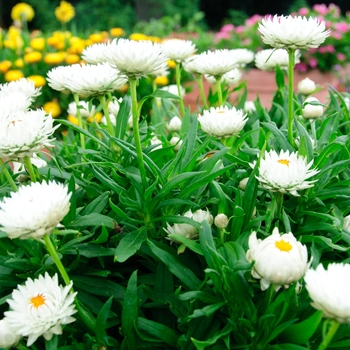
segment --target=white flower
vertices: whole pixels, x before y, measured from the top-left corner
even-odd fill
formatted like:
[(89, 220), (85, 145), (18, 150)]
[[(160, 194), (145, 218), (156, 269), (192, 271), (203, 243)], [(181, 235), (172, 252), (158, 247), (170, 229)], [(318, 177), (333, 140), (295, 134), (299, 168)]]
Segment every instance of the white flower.
[(156, 147), (152, 148), (152, 151), (157, 150), (162, 148), (162, 141), (158, 139), (158, 137), (157, 136), (153, 136), (151, 140), (150, 139), (150, 143), (152, 146), (156, 145)]
[(318, 118), (322, 116), (324, 111), (323, 107), (320, 102), (317, 98), (311, 96), (306, 99), (305, 99), (302, 110), (302, 114), (305, 119), (314, 119)]
[(343, 97), (343, 99), (347, 109), (350, 110), (350, 98), (348, 97)]
[(248, 114), (252, 114), (252, 113), (256, 112), (256, 107), (254, 101), (246, 101), (244, 105), (244, 111), (248, 113)]
[(192, 41), (188, 40), (174, 39), (166, 39), (166, 40), (162, 42), (163, 49), (168, 57), (168, 58), (177, 62), (182, 62), (189, 57), (194, 54), (197, 50), (195, 45)]
[(237, 62), (239, 66), (243, 68), (244, 67), (248, 64), (252, 62), (254, 59), (254, 52), (245, 48), (241, 48), (237, 49), (232, 49), (230, 50), (233, 55), (234, 58)]
[[(43, 159), (37, 156), (34, 152), (33, 157), (30, 158), (31, 164), (36, 166), (37, 168), (41, 168), (47, 166), (47, 162)], [(13, 162), (13, 174), (16, 174), (21, 172), (24, 171), (24, 167), (23, 163), (15, 162)]]
[[(116, 126), (116, 116), (113, 114), (109, 114), (109, 117), (112, 125), (115, 126)], [(103, 116), (101, 120), (101, 122), (103, 125), (107, 125), (107, 120), (106, 116)]]
[[(79, 101), (79, 110), (82, 117), (88, 119), (86, 118), (94, 117), (94, 116), (96, 113), (96, 107), (93, 105), (91, 105), (91, 110), (89, 110), (89, 103), (85, 101)], [(68, 114), (73, 116), (76, 117), (77, 113), (77, 109), (76, 102), (72, 101), (74, 102), (69, 103), (67, 111)]]
[(16, 334), (14, 330), (10, 326), (8, 321), (5, 317), (4, 319), (0, 320), (0, 348), (10, 348), (14, 346), (20, 341), (21, 337), (21, 336)]
[(108, 109), (110, 113), (116, 116), (118, 115), (120, 108), (120, 104), (121, 104), (123, 100), (122, 98), (116, 99), (118, 98), (115, 98), (109, 102), (108, 105)]
[[(242, 76), (242, 73), (239, 68), (233, 68), (233, 69), (221, 76), (221, 82), (226, 84), (227, 85), (232, 85), (238, 83)], [(214, 84), (216, 83), (216, 79), (215, 77), (211, 75), (205, 74), (204, 76), (206, 79), (210, 84)]]
[(166, 68), (168, 59), (161, 44), (150, 42), (152, 41), (136, 41), (125, 39), (114, 39), (112, 42), (107, 44), (106, 54), (106, 58), (108, 62), (130, 78), (139, 78), (150, 74), (154, 74), (158, 71)]
[(56, 273), (52, 279), (46, 272), (44, 278), (41, 274), (37, 279), (28, 278), (24, 285), (18, 285), (18, 289), (13, 290), (12, 295), (12, 299), (7, 299), (7, 302), (10, 306), (10, 311), (5, 312), (5, 318), (9, 324), (16, 332), (19, 336), (28, 337), (26, 346), (30, 346), (42, 335), (46, 340), (50, 340), (54, 334), (62, 334), (62, 325), (69, 324), (76, 320), (71, 316), (76, 312), (74, 304), (74, 298), (77, 293), (70, 293), (72, 286), (72, 282), (67, 286), (63, 287), (58, 284), (58, 278)]
[(214, 224), (220, 229), (225, 229), (227, 226), (229, 222), (229, 220), (227, 216), (225, 214), (221, 213), (217, 215), (214, 220)]
[(82, 52), (82, 59), (91, 64), (95, 64), (107, 62), (106, 58), (107, 44), (103, 43), (96, 43), (94, 44), (89, 46), (85, 48)]
[(245, 177), (247, 178), (243, 178), (239, 183), (239, 187), (243, 192), (246, 188), (247, 184), (249, 180), (249, 177)]
[(350, 300), (349, 296), (350, 290), (350, 264), (338, 263), (330, 263), (327, 270), (324, 268), (322, 264), (319, 264), (315, 270), (311, 269), (306, 272), (304, 279), (306, 283), (305, 286), (312, 300), (311, 305), (318, 310), (322, 310), (324, 317), (336, 320), (340, 323), (350, 324)]
[(182, 121), (181, 120), (178, 116), (174, 116), (169, 122), (167, 125), (167, 129), (172, 132), (175, 132), (180, 131), (182, 125)]
[(13, 112), (20, 111), (27, 111), (29, 108), (32, 102), (31, 98), (26, 94), (22, 92), (12, 92), (12, 93), (8, 95), (0, 96), (0, 112), (4, 117), (4, 115), (8, 115)]
[(349, 232), (350, 232), (350, 215), (346, 215), (348, 216), (344, 217), (343, 228), (345, 230)]
[(272, 283), (276, 291), (283, 286), (286, 288), (291, 284), (298, 281), (303, 277), (309, 266), (306, 246), (297, 241), (291, 232), (280, 235), (277, 227), (273, 230), (272, 234), (263, 240), (257, 239), (256, 232), (252, 232), (249, 238), (249, 249), (246, 254), (248, 262), (255, 262), (251, 272), (254, 278), (260, 279), (260, 285), (262, 290), (266, 290)]
[(47, 73), (47, 80), (48, 84), (52, 89), (63, 92), (64, 93), (69, 93), (70, 91), (67, 86), (67, 80), (71, 75), (74, 68), (70, 65), (68, 66), (59, 66), (52, 69)]
[(183, 62), (183, 67), (186, 72), (194, 74), (195, 73), (199, 73), (198, 68), (195, 62), (198, 56), (198, 54), (195, 54), (188, 58)]
[(50, 234), (52, 230), (56, 227), (69, 211), (71, 193), (68, 193), (68, 187), (56, 182), (36, 182), (29, 185), (19, 187), (18, 192), (11, 192), (11, 197), (4, 197), (0, 205), (0, 230), (6, 233), (10, 239), (18, 238), (23, 239), (31, 238), (40, 239), (46, 234)]
[(308, 95), (312, 94), (315, 90), (316, 89), (316, 85), (314, 81), (307, 77), (298, 82), (297, 89), (299, 93), (304, 95)]
[(202, 130), (210, 135), (213, 135), (220, 138), (227, 138), (233, 135), (237, 134), (242, 130), (244, 126), (247, 121), (246, 114), (244, 114), (242, 110), (238, 110), (234, 107), (230, 108), (230, 109), (226, 106), (221, 106), (217, 108), (212, 107), (208, 110), (203, 110), (203, 115), (199, 115), (198, 117)]
[[(260, 51), (256, 53), (255, 58), (255, 64), (258, 69), (265, 71), (274, 71), (278, 65), (282, 69), (288, 69), (289, 59), (288, 52), (283, 49), (266, 49)], [(295, 54), (295, 64), (300, 63), (300, 51), (296, 49)]]
[[(190, 239), (195, 239), (198, 237), (198, 233), (197, 229), (193, 226), (188, 224), (182, 223), (184, 224), (175, 224), (172, 226), (167, 223), (167, 229), (163, 229), (169, 234), (178, 234)], [(182, 216), (186, 217), (191, 218), (195, 221), (199, 223), (200, 223), (205, 220), (211, 225), (212, 225), (213, 221), (213, 217), (209, 212), (208, 210), (203, 210), (199, 209), (193, 213), (190, 209)]]
[(262, 20), (262, 23), (259, 23), (258, 29), (262, 35), (262, 39), (264, 43), (276, 48), (294, 49), (303, 49), (316, 48), (320, 46), (330, 34), (330, 30), (326, 30), (326, 25), (324, 21), (321, 21), (315, 17), (289, 16), (279, 16), (275, 15), (274, 17), (270, 16)]
[(23, 158), (26, 156), (32, 157), (33, 154), (45, 147), (53, 147), (50, 143), (55, 139), (48, 139), (60, 125), (53, 126), (53, 120), (50, 113), (48, 116), (44, 110), (38, 109), (39, 110), (21, 111), (14, 112), (6, 116), (0, 116), (0, 157), (15, 161)]
[(174, 136), (169, 140), (171, 141), (169, 141), (172, 146), (174, 146), (174, 151), (178, 151), (180, 149), (183, 142), (179, 137), (175, 136)]
[(31, 102), (38, 96), (41, 94), (41, 87), (37, 88), (36, 89), (35, 84), (33, 80), (24, 78), (21, 78), (21, 79), (4, 84), (0, 84), (0, 98), (10, 95), (13, 93), (22, 93), (26, 95), (27, 95)]
[[(256, 178), (260, 181), (261, 186), (273, 192), (289, 193), (295, 196), (299, 196), (297, 191), (312, 187), (317, 180), (305, 181), (319, 172), (317, 169), (310, 169), (314, 161), (307, 163), (306, 159), (295, 152), (290, 153), (282, 150), (278, 155), (276, 151), (272, 150), (270, 151), (265, 151), (265, 157), (260, 159), (259, 174)], [(255, 163), (251, 164), (251, 167), (254, 167)]]

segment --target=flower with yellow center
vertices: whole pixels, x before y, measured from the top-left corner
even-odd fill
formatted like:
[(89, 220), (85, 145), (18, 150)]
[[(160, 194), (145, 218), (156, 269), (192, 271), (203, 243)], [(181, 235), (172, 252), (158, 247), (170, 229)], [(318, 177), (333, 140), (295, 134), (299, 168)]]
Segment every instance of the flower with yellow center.
[(48, 102), (46, 102), (43, 106), (44, 111), (48, 114), (51, 113), (52, 118), (55, 118), (60, 115), (62, 111), (60, 106), (56, 99)]
[(254, 263), (251, 273), (253, 277), (260, 280), (261, 289), (266, 290), (272, 284), (276, 291), (283, 286), (286, 288), (291, 284), (299, 281), (305, 274), (309, 267), (307, 250), (306, 246), (297, 241), (291, 232), (280, 235), (278, 228), (276, 226), (271, 235), (263, 240), (257, 238), (256, 232), (252, 232), (249, 238), (249, 249), (246, 254), (247, 261)]
[(26, 53), (23, 58), (26, 63), (31, 63), (29, 64), (36, 63), (37, 63), (41, 61), (43, 56), (41, 52), (37, 51), (33, 51), (33, 52)]
[(18, 80), (24, 77), (24, 73), (22, 71), (18, 70), (10, 70), (6, 72), (4, 77), (5, 81), (9, 82)]
[(16, 334), (23, 337), (28, 337), (27, 342), (27, 347), (29, 347), (42, 335), (47, 341), (52, 338), (54, 334), (62, 334), (62, 325), (69, 324), (76, 320), (71, 316), (76, 312), (74, 304), (74, 300), (76, 293), (71, 293), (72, 283), (64, 287), (58, 284), (57, 273), (51, 278), (46, 271), (45, 276), (40, 275), (37, 279), (28, 278), (25, 284), (19, 287), (12, 292), (12, 299), (8, 299), (7, 302), (10, 306), (10, 311), (5, 312), (5, 319)]
[(23, 20), (27, 21), (27, 22), (32, 20), (33, 19), (35, 14), (33, 9), (29, 4), (25, 3), (18, 3), (12, 8), (11, 13), (11, 18), (14, 20), (24, 21)]
[(28, 76), (27, 79), (29, 79), (33, 81), (36, 88), (45, 86), (46, 84), (46, 80), (43, 76), (39, 75), (30, 75), (32, 76)]
[(65, 1), (61, 1), (59, 6), (55, 8), (55, 15), (57, 19), (61, 22), (66, 23), (70, 21), (75, 15), (75, 10), (74, 8), (69, 2)]
[(116, 37), (125, 36), (125, 32), (122, 28), (118, 27), (114, 28), (111, 28), (110, 30), (110, 34), (114, 37)]
[(45, 48), (45, 39), (42, 37), (38, 37), (31, 39), (29, 43), (30, 47), (34, 49), (34, 50), (41, 51)]
[(4, 60), (0, 62), (0, 72), (4, 74), (5, 73), (11, 68), (12, 64), (12, 62), (8, 60)]

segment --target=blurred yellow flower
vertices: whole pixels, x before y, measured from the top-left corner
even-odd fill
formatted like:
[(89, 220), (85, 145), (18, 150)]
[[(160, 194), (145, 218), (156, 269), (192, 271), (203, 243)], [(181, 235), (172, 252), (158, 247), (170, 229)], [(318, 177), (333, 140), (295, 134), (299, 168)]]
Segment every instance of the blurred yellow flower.
[(67, 50), (68, 53), (75, 54), (81, 54), (83, 50), (84, 50), (86, 46), (85, 44), (85, 40), (81, 38), (77, 37), (71, 37), (69, 40), (70, 47)]
[(36, 63), (41, 61), (43, 56), (41, 52), (37, 51), (32, 51), (34, 52), (30, 52), (26, 54), (25, 54), (23, 58), (26, 63)]
[(47, 53), (44, 57), (44, 61), (45, 63), (55, 65), (60, 64), (64, 61), (66, 54), (65, 52), (58, 52), (54, 53)]
[(61, 22), (66, 23), (70, 21), (75, 15), (75, 10), (73, 6), (68, 2), (64, 1), (61, 1), (59, 6), (55, 8), (55, 15), (57, 19)]
[(51, 101), (47, 102), (43, 105), (43, 108), (47, 114), (51, 113), (52, 118), (55, 118), (60, 115), (62, 111), (60, 106), (56, 99)]
[(36, 88), (38, 88), (44, 86), (46, 84), (46, 80), (43, 76), (39, 75), (30, 75), (32, 76), (28, 76), (27, 79), (32, 80), (34, 83)]
[(169, 81), (168, 77), (166, 76), (159, 76), (155, 78), (155, 81), (157, 85), (159, 85), (163, 86), (168, 85)]
[(0, 62), (0, 72), (4, 74), (5, 73), (11, 68), (12, 64), (12, 62), (8, 60), (4, 60)]
[(18, 20), (22, 21), (23, 20), (27, 21), (31, 21), (33, 18), (35, 14), (33, 9), (29, 4), (23, 3), (18, 3), (12, 8), (11, 13), (11, 18), (14, 20)]
[(7, 48), (13, 49), (17, 49), (21, 48), (24, 44), (24, 42), (21, 36), (21, 31), (17, 28), (13, 26), (10, 26), (5, 39), (4, 42), (4, 46)]
[(130, 40), (140, 41), (141, 40), (147, 40), (147, 36), (145, 34), (139, 33), (132, 33), (129, 37)]
[(75, 64), (80, 62), (80, 56), (76, 54), (67, 54), (65, 58), (65, 62), (68, 64)]
[(8, 70), (5, 74), (4, 78), (5, 80), (5, 81), (9, 82), (18, 80), (24, 77), (24, 75), (22, 71), (18, 70)]
[(102, 119), (103, 115), (101, 112), (97, 112), (94, 116), (95, 117), (88, 117), (87, 120), (89, 123), (93, 123), (96, 120), (97, 123), (100, 123)]
[(45, 45), (45, 39), (41, 37), (39, 37), (31, 39), (29, 44), (31, 48), (32, 48), (36, 50), (41, 51), (44, 49)]
[(176, 68), (176, 62), (172, 60), (168, 60), (167, 64), (168, 62), (168, 67), (171, 68)]
[(19, 58), (15, 60), (14, 63), (15, 67), (19, 68), (23, 68), (24, 66), (24, 62), (22, 58)]
[(122, 86), (119, 90), (121, 93), (126, 93), (128, 90), (129, 86), (130, 85), (126, 84)]
[(47, 38), (47, 44), (57, 49), (58, 50), (62, 50), (65, 46), (68, 40), (71, 36), (71, 33), (68, 31), (62, 32), (64, 31), (55, 31), (52, 35), (51, 37)]
[(68, 115), (67, 120), (72, 123), (76, 125), (79, 125), (78, 118), (74, 116), (70, 115)]
[(122, 28), (118, 27), (114, 28), (111, 28), (110, 30), (110, 34), (114, 37), (125, 36), (126, 33), (125, 32)]
[(153, 42), (160, 43), (161, 41), (162, 40), (158, 37), (154, 36), (149, 36), (148, 35), (147, 40), (149, 40)]
[(103, 37), (102, 33), (92, 33), (94, 34), (90, 34), (89, 39), (92, 43), (99, 43), (104, 41), (104, 37)]

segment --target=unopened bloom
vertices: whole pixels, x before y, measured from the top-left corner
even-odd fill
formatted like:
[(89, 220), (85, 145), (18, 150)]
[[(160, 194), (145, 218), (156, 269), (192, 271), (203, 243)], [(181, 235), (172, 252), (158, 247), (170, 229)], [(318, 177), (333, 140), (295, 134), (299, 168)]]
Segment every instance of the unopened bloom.
[(349, 233), (350, 231), (350, 215), (346, 215), (348, 216), (344, 217), (343, 228), (344, 229), (348, 231)]
[[(265, 156), (260, 159), (259, 173), (256, 177), (260, 182), (261, 186), (273, 192), (289, 193), (295, 196), (299, 196), (298, 191), (312, 187), (317, 180), (306, 181), (315, 175), (319, 172), (317, 169), (310, 169), (314, 161), (307, 163), (306, 159), (296, 152), (282, 151), (278, 154), (275, 150), (270, 151), (265, 151)], [(255, 163), (250, 164), (253, 168)]]
[[(240, 69), (238, 68), (233, 68), (233, 69), (226, 73), (221, 76), (221, 82), (227, 84), (225, 85), (230, 85), (237, 84), (241, 78), (242, 77), (242, 73)], [(211, 75), (205, 74), (204, 76), (209, 83), (214, 84), (216, 83), (216, 79), (215, 77)]]
[(195, 45), (192, 41), (188, 40), (174, 39), (166, 39), (162, 44), (164, 50), (169, 59), (173, 60), (177, 62), (182, 62), (195, 53), (197, 50)]
[(162, 141), (160, 140), (159, 139), (155, 134), (150, 141), (150, 143), (152, 146), (156, 146), (157, 147), (153, 147), (152, 150), (153, 151), (157, 150), (162, 148)]
[(11, 299), (6, 299), (11, 309), (5, 313), (5, 318), (11, 327), (15, 330), (16, 334), (24, 337), (28, 337), (27, 342), (28, 348), (42, 335), (46, 340), (50, 340), (54, 334), (62, 334), (62, 325), (69, 324), (76, 320), (71, 316), (76, 312), (74, 302), (74, 298), (77, 293), (71, 293), (72, 283), (64, 287), (58, 284), (58, 280), (57, 273), (51, 278), (46, 271), (45, 276), (40, 275), (37, 279), (28, 278), (24, 285), (19, 285), (17, 289), (13, 290)]
[(260, 285), (262, 290), (266, 290), (272, 283), (276, 291), (283, 286), (286, 288), (291, 284), (297, 282), (303, 277), (309, 266), (307, 250), (306, 246), (297, 241), (291, 232), (280, 235), (278, 228), (276, 226), (271, 235), (262, 240), (257, 238), (256, 232), (252, 232), (249, 238), (249, 249), (246, 254), (248, 262), (255, 262), (251, 272), (254, 278), (260, 279)]
[(275, 15), (274, 17), (263, 18), (261, 23), (259, 23), (258, 29), (262, 35), (262, 39), (264, 43), (276, 48), (293, 49), (303, 49), (316, 48), (320, 46), (330, 34), (330, 30), (326, 30), (326, 23), (315, 17), (289, 16), (279, 16)]
[[(282, 69), (287, 69), (289, 64), (289, 59), (288, 52), (283, 49), (266, 49), (260, 51), (256, 53), (255, 58), (255, 64), (258, 69), (265, 71), (272, 71), (276, 70), (277, 65)], [(295, 64), (300, 63), (300, 51), (296, 50), (294, 54), (295, 58)]]
[(306, 272), (304, 279), (306, 283), (305, 286), (312, 300), (311, 305), (316, 309), (322, 311), (324, 317), (336, 320), (340, 323), (350, 324), (350, 301), (349, 297), (350, 289), (350, 264), (338, 263), (330, 263), (326, 270), (321, 263), (317, 266), (315, 270), (311, 269)]
[(15, 333), (14, 329), (11, 328), (7, 319), (5, 318), (1, 320), (0, 321), (0, 348), (9, 348), (13, 347), (20, 341), (21, 337), (21, 336)]
[(241, 110), (237, 110), (235, 107), (229, 108), (226, 106), (221, 106), (216, 108), (212, 107), (208, 110), (204, 110), (202, 115), (198, 115), (198, 120), (200, 124), (203, 131), (209, 135), (213, 135), (220, 138), (227, 138), (237, 134), (242, 130), (244, 126), (247, 121), (246, 114)]
[[(175, 224), (172, 226), (167, 223), (167, 229), (163, 229), (169, 234), (178, 234), (190, 239), (196, 239), (198, 236), (198, 230), (193, 226), (192, 225), (183, 223), (184, 224)], [(200, 223), (205, 220), (211, 225), (212, 225), (213, 221), (213, 217), (209, 212), (208, 210), (203, 210), (199, 209), (193, 213), (190, 209), (182, 216), (190, 218), (199, 223)]]
[(170, 119), (169, 123), (167, 125), (167, 129), (172, 132), (175, 132), (180, 131), (182, 125), (182, 121), (181, 120), (178, 116), (174, 116), (174, 117)]
[(171, 141), (169, 141), (172, 146), (174, 146), (174, 151), (178, 151), (180, 149), (183, 142), (179, 137), (175, 136), (174, 136), (169, 140)]
[(217, 215), (216, 216), (214, 220), (214, 224), (220, 229), (225, 229), (227, 226), (229, 222), (229, 220), (227, 216), (225, 214), (221, 213)]
[(0, 205), (0, 227), (2, 231), (7, 233), (8, 237), (12, 239), (16, 238), (25, 239), (29, 238), (40, 239), (46, 234), (50, 234), (52, 230), (56, 227), (69, 211), (71, 193), (68, 193), (68, 187), (52, 181), (47, 183), (45, 182), (40, 183), (36, 182), (26, 186), (20, 186), (17, 192), (11, 192), (10, 197), (4, 197)]
[[(94, 105), (90, 105), (89, 107), (89, 103), (85, 101), (79, 101), (79, 110), (81, 117), (88, 119), (89, 118), (93, 117), (96, 113), (96, 108)], [(70, 103), (69, 103), (67, 111), (68, 115), (75, 117), (77, 116), (77, 107), (75, 102), (74, 101)]]
[(256, 112), (256, 107), (254, 101), (246, 101), (244, 105), (244, 111), (248, 113), (248, 114), (252, 114), (252, 113)]
[(314, 119), (318, 118), (322, 116), (324, 111), (323, 107), (318, 99), (314, 97), (308, 97), (304, 102), (304, 106), (302, 109), (302, 114), (304, 118), (309, 119)]
[(305, 95), (309, 95), (315, 91), (316, 87), (316, 85), (314, 81), (307, 77), (302, 80), (298, 82), (297, 89), (299, 93)]

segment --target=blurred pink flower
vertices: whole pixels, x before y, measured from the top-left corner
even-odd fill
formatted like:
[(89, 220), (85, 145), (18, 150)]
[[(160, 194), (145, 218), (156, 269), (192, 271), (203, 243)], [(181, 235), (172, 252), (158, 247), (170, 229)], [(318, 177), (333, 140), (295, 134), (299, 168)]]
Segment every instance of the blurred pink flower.
[(215, 38), (218, 40), (224, 39), (228, 39), (230, 38), (230, 34), (227, 32), (223, 32), (221, 31), (215, 34)]
[(334, 30), (335, 28), (338, 32), (345, 33), (349, 31), (349, 25), (345, 22), (339, 22), (334, 24)]
[(301, 8), (299, 10), (299, 15), (304, 16), (308, 15), (309, 13), (309, 9), (305, 7)]
[(309, 63), (310, 67), (312, 68), (316, 68), (318, 66), (318, 62), (316, 58), (310, 58)]
[(228, 24), (224, 25), (221, 29), (220, 32), (224, 32), (225, 33), (233, 31), (235, 28), (236, 27), (232, 24)]
[(341, 10), (340, 12), (340, 7), (332, 3), (330, 4), (329, 5), (329, 12), (334, 16), (332, 17), (338, 18), (340, 16)]
[(316, 4), (313, 6), (313, 10), (317, 12), (318, 13), (323, 15), (328, 14), (329, 11), (327, 5), (323, 4)]
[(340, 40), (341, 39), (343, 35), (341, 33), (337, 32), (333, 32), (332, 34), (331, 32), (331, 37), (332, 35), (335, 39)]
[(256, 14), (250, 17), (250, 18), (246, 20), (245, 24), (249, 26), (253, 26), (254, 25), (262, 19), (262, 16), (258, 14)]
[(307, 64), (306, 64), (302, 62), (299, 63), (295, 65), (295, 69), (300, 72), (303, 73), (307, 72), (308, 69)]
[(338, 53), (337, 55), (337, 59), (340, 61), (344, 61), (346, 58), (346, 56), (342, 53)]
[(237, 26), (236, 29), (236, 33), (243, 33), (244, 31), (244, 27), (242, 26)]

